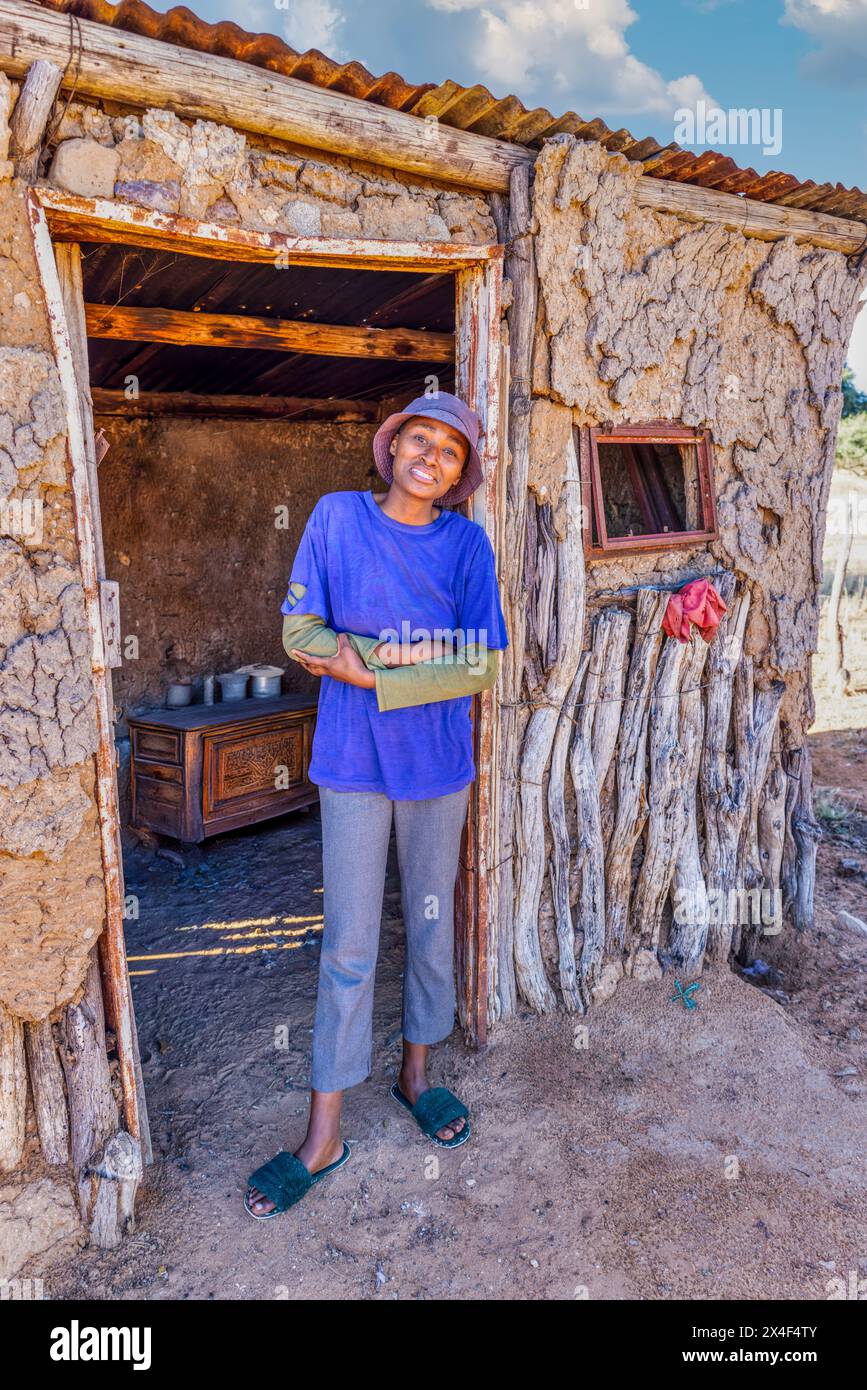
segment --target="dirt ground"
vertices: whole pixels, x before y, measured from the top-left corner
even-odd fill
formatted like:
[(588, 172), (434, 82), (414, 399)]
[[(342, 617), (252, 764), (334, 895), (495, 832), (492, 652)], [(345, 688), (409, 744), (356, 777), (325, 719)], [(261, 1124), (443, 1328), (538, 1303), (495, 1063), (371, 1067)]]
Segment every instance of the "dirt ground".
[(116, 1251), (79, 1250), (43, 1274), (46, 1298), (141, 1299), (572, 1299), (827, 1298), (829, 1279), (867, 1276), (867, 1175), (864, 1170), (867, 937), (835, 925), (836, 907), (864, 912), (865, 886), (854, 871), (838, 872), (841, 857), (867, 867), (866, 845), (829, 839), (821, 846), (818, 930), (810, 943), (780, 937), (771, 983), (787, 1002), (726, 971), (705, 975), (694, 1012), (672, 1000), (673, 981), (626, 985), (587, 1018), (528, 1018), (497, 1028), (485, 1053), (468, 1053), (457, 1033), (436, 1051), (433, 1078), (467, 1099), (474, 1138), (453, 1154), (432, 1148), (386, 1091), (398, 1063), (402, 936), (395, 859), (387, 883), (375, 1020), (377, 1044), (373, 1076), (347, 1096), (344, 1131), (354, 1152), (348, 1165), (271, 1223), (253, 1223), (241, 1205), (247, 1174), (281, 1147), (295, 1147), (303, 1135), (321, 905), (318, 811), (212, 842), (184, 865), (143, 850), (127, 858), (128, 891), (139, 896), (140, 919), (129, 923), (129, 951), (155, 1154), (139, 1203), (137, 1231)]
[[(322, 901), (318, 810), (219, 838), (191, 854), (140, 848), (126, 855), (127, 891), (138, 897), (139, 918), (128, 922), (128, 946), (155, 1158), (139, 1197), (137, 1229), (117, 1251), (77, 1250), (52, 1267), (21, 1271), (43, 1279), (46, 1298), (145, 1299), (823, 1299), (867, 1276), (867, 933), (839, 918), (841, 909), (867, 922), (867, 691), (831, 700), (821, 653), (814, 666), (817, 718), (811, 738), (819, 841), (814, 932), (770, 937), (752, 981), (723, 969), (705, 973), (693, 1012), (672, 998), (674, 981), (623, 982), (612, 999), (585, 1017), (524, 1017), (496, 1027), (484, 1053), (469, 1053), (457, 1032), (434, 1052), (431, 1083), (451, 1086), (470, 1106), (474, 1137), (453, 1154), (432, 1147), (387, 1093), (399, 1062), (402, 929), (394, 844), (387, 883), (376, 997), (374, 1072), (346, 1098), (344, 1132), (353, 1150), (350, 1163), (275, 1221), (255, 1224), (241, 1207), (248, 1174), (280, 1148), (296, 1148), (304, 1133)], [(846, 615), (849, 665), (860, 670), (867, 642), (864, 586)]]

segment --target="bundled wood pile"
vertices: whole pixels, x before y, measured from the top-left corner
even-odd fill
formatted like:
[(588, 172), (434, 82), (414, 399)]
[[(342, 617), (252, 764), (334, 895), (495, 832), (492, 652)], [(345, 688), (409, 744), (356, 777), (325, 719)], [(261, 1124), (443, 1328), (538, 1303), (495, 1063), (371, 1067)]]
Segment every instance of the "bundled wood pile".
[(49, 1166), (70, 1166), (77, 1190), (80, 1216), (93, 1242), (102, 1249), (117, 1246), (125, 1231), (134, 1226), (134, 1200), (142, 1174), (141, 1146), (122, 1125), (120, 1084), (110, 1064), (97, 948), (93, 950), (81, 997), (61, 1010), (56, 1021), (22, 1022), (0, 1004), (0, 1172), (12, 1172), (23, 1164), (27, 1139), (28, 1106), (32, 1106), (42, 1157)]
[[(559, 659), (522, 709), (528, 709), (515, 779), (513, 944), (516, 993), (541, 1012), (558, 1002), (546, 968), (538, 923), (545, 873), (549, 876), (557, 949), (556, 975), (563, 1006), (580, 1011), (610, 994), (622, 974), (659, 975), (662, 960), (687, 979), (701, 972), (705, 959), (726, 962), (735, 951), (744, 962), (755, 957), (760, 937), (780, 931), (783, 910), (805, 900), (816, 847), (812, 820), (790, 819), (793, 852), (787, 878), (784, 872), (786, 785), (777, 724), (784, 683), (754, 690), (753, 661), (742, 649), (750, 595), (727, 574), (718, 585), (728, 611), (710, 644), (695, 631), (687, 644), (664, 634), (662, 623), (671, 589), (640, 590), (634, 609), (607, 606), (593, 617), (589, 651), (578, 654), (584, 566), (578, 565), (566, 590), (573, 603), (563, 645), (571, 644), (570, 660)], [(560, 563), (566, 562), (571, 546), (563, 542)], [(544, 544), (537, 552), (542, 567), (548, 559)], [(534, 576), (537, 588), (548, 582), (541, 571)], [(502, 841), (508, 844), (509, 826), (501, 825)]]
[(715, 585), (728, 610), (709, 644), (694, 630), (688, 643), (664, 634), (663, 617), (677, 581), (624, 590), (621, 600), (598, 606), (586, 572), (581, 523), (580, 430), (569, 428), (556, 509), (532, 479), (533, 345), (538, 293), (526, 173), (514, 171), (509, 211), (494, 204), (509, 251), (505, 271), (512, 284), (505, 554), (510, 558), (501, 591), (511, 643), (503, 664), (499, 728), (501, 876), (489, 1005), (493, 1019), (514, 1014), (519, 999), (540, 1013), (560, 1006), (578, 1012), (609, 996), (622, 976), (657, 977), (668, 964), (685, 980), (700, 973), (706, 961), (753, 960), (763, 936), (780, 932), (785, 912), (798, 927), (809, 921), (816, 842), (805, 750), (786, 751), (779, 726), (785, 683), (758, 673), (743, 646), (750, 606), (750, 584), (725, 570)]

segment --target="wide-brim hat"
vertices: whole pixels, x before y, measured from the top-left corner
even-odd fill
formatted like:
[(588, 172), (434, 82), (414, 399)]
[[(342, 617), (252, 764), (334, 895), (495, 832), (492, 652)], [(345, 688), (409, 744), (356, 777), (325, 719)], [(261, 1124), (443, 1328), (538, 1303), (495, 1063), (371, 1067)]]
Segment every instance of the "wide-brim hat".
[(482, 483), (484, 476), (477, 446), (481, 433), (481, 422), (476, 412), (454, 395), (440, 391), (432, 395), (419, 397), (410, 402), (402, 411), (391, 414), (380, 426), (373, 439), (373, 452), (377, 470), (388, 484), (393, 482), (393, 458), (389, 451), (391, 441), (402, 424), (412, 417), (419, 416), (439, 420), (457, 430), (468, 440), (469, 453), (460, 478), (446, 493), (436, 500), (439, 504), (450, 505), (463, 501)]

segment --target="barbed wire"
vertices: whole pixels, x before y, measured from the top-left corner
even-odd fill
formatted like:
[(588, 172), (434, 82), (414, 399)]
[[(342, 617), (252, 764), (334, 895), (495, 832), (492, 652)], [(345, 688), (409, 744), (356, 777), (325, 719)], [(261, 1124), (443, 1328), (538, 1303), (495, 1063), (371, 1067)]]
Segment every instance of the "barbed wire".
[[(630, 695), (624, 692), (622, 696), (602, 697), (596, 699), (576, 702), (574, 708), (578, 710), (592, 706), (610, 703), (620, 704), (630, 701), (635, 701), (644, 697), (640, 694)], [(563, 706), (551, 701), (537, 700), (524, 700), (520, 701), (498, 701), (498, 708), (515, 708), (520, 707), (551, 708), (563, 713)], [(651, 693), (649, 701), (673, 699), (709, 688), (711, 682), (703, 682), (696, 686), (683, 688), (666, 695)], [(571, 719), (572, 715), (565, 716)]]

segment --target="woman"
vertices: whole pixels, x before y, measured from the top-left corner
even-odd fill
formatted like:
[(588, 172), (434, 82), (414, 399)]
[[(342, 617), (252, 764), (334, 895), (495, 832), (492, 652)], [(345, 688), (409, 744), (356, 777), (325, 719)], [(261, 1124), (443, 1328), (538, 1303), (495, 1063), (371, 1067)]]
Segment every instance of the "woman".
[(320, 497), (309, 519), (292, 567), (284, 614), (283, 642), (289, 655), (321, 680), (309, 777), (319, 785), (323, 843), (324, 924), (312, 1050), (311, 1104), (306, 1138), (293, 1155), (284, 1151), (252, 1174), (244, 1206), (257, 1220), (277, 1216), (350, 1157), (339, 1131), (343, 1091), (367, 1078), (371, 1071), (373, 990), (390, 831), (394, 815), (406, 940), (403, 1006), (403, 1060), (391, 1093), (435, 1143), (454, 1148), (470, 1138), (469, 1111), (449, 1090), (427, 1084), (428, 1047), (451, 1034), (455, 1014), (453, 897), (470, 784), (474, 779), (470, 717), (471, 695), (495, 684), (499, 651), (508, 645), (490, 542), (482, 528), (462, 514), (434, 506), (466, 499), (484, 479), (477, 447), (481, 426), (477, 414), (451, 394), (416, 399), (381, 425), (372, 444), (377, 469), (390, 486), (379, 499), (367, 491), (334, 492)]

